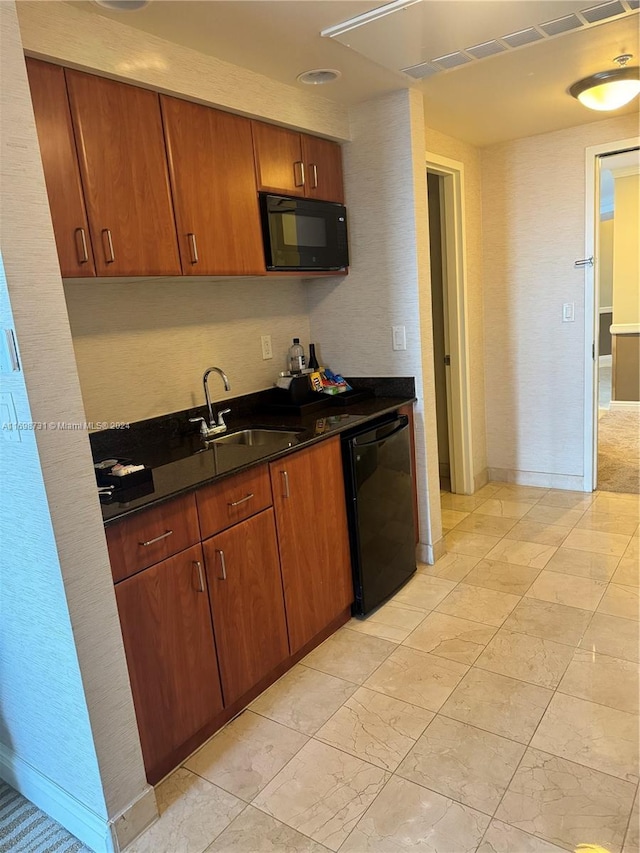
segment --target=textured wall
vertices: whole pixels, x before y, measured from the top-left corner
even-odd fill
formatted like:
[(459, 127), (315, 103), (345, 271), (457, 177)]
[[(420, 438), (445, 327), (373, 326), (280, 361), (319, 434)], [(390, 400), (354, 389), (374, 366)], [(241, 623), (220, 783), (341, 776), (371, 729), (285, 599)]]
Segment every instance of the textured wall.
[(640, 324), (640, 252), (639, 248), (640, 220), (640, 175), (617, 176), (614, 172), (614, 205), (613, 258), (613, 324)]
[[(231, 280), (167, 279), (65, 283), (65, 290), (86, 415), (89, 421), (135, 421), (203, 404), (202, 375), (207, 366), (218, 365), (228, 374), (234, 396), (271, 386), (280, 371), (286, 369), (286, 354), (294, 336), (299, 336), (308, 353), (309, 327), (305, 292), (316, 285), (291, 279), (239, 279)], [(262, 360), (260, 336), (271, 334), (273, 359)], [(225, 397), (222, 384), (213, 376), (210, 385), (213, 400)]]
[[(81, 431), (46, 430), (26, 433), (19, 444), (1, 438), (2, 492), (0, 519), (2, 542), (2, 631), (2, 743), (98, 816), (115, 815), (147, 789), (141, 757), (87, 435)], [(2, 388), (16, 395), (19, 418), (49, 423), (85, 420), (50, 218), (14, 3), (0, 3), (2, 82), (0, 241), (6, 275), (0, 286), (3, 325), (15, 324), (24, 373), (2, 375)]]
[[(528, 479), (532, 473), (558, 484), (557, 476), (583, 477), (584, 389), (584, 273), (573, 266), (575, 260), (583, 257), (585, 241), (585, 148), (633, 136), (638, 130), (637, 116), (626, 116), (489, 147), (483, 150), (483, 215), (487, 444), (488, 466)], [(575, 323), (562, 323), (562, 303), (575, 302)]]
[(18, 5), (20, 26), (25, 50), (42, 58), (54, 59), (83, 69), (94, 69), (107, 75), (138, 82), (168, 93), (180, 93), (192, 99), (339, 139), (349, 138), (347, 107), (321, 98), (301, 87), (282, 84), (256, 73), (156, 37), (122, 23), (88, 13), (74, 3), (52, 2), (32, 2), (21, 0)]
[[(348, 278), (319, 280), (307, 291), (313, 340), (318, 340), (323, 361), (348, 375), (415, 376), (418, 401), (416, 413), (418, 483), (422, 541), (432, 543), (440, 538), (439, 502), (434, 500), (429, 519), (428, 494), (438, 494), (437, 458), (432, 345), (426, 181), (422, 103), (416, 92), (403, 90), (357, 105), (350, 111), (352, 139), (344, 148), (345, 187), (349, 218), (351, 270)], [(392, 351), (392, 325), (406, 326), (407, 351)]]
[(437, 154), (457, 161), (463, 164), (464, 171), (467, 278), (467, 318), (471, 411), (470, 419), (472, 432), (473, 474), (481, 477), (487, 466), (486, 446), (484, 352), (483, 303), (483, 275), (482, 182), (480, 149), (431, 129), (428, 125), (429, 117), (427, 112), (425, 133), (427, 154)]

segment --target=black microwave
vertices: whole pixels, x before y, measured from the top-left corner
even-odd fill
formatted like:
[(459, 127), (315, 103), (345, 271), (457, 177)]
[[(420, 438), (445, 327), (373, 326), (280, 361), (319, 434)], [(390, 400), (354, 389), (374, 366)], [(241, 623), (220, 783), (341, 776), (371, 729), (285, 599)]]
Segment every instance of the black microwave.
[(337, 271), (345, 269), (349, 263), (348, 252), (346, 210), (344, 206), (337, 203), (260, 193), (260, 205), (266, 268), (270, 271)]

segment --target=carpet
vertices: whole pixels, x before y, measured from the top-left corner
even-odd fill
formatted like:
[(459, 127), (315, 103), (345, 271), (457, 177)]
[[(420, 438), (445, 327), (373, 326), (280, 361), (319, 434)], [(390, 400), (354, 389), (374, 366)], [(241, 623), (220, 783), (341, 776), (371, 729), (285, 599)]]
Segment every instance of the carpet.
[(88, 848), (61, 826), (12, 788), (0, 780), (0, 853), (92, 853)]
[(598, 421), (598, 465), (597, 490), (640, 494), (640, 410), (619, 410), (617, 411), (607, 411)]

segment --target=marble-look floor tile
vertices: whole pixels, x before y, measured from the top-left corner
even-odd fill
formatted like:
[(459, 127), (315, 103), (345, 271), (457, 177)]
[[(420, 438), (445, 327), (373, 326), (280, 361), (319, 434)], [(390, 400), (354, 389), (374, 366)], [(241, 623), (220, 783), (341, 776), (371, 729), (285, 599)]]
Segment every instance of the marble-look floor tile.
[(499, 628), (520, 600), (520, 596), (479, 587), (464, 583), (460, 583), (438, 606), (437, 611), (473, 621), (481, 622)]
[(408, 637), (403, 644), (435, 655), (465, 664), (472, 664), (495, 633), (496, 628), (434, 611)]
[(580, 520), (584, 512), (582, 508), (575, 509), (564, 506), (548, 505), (543, 502), (540, 502), (532, 507), (526, 514), (526, 520), (534, 521), (539, 523), (568, 528), (574, 527)]
[(503, 628), (514, 632), (526, 634), (577, 647), (592, 617), (592, 611), (577, 608), (536, 599), (525, 597), (516, 607), (505, 622)]
[(564, 527), (532, 520), (527, 517), (518, 522), (505, 536), (504, 538), (553, 546), (560, 546), (569, 533), (568, 529)]
[(458, 684), (469, 668), (465, 665), (417, 650), (400, 646), (378, 669), (365, 683), (366, 687), (434, 712), (438, 710)]
[(636, 715), (556, 692), (531, 742), (531, 746), (612, 775), (635, 782), (638, 778), (638, 719)]
[(425, 612), (420, 609), (399, 603), (391, 600), (363, 618), (355, 617), (350, 620), (345, 627), (351, 630), (377, 637), (400, 644), (425, 617)]
[(602, 613), (596, 612), (579, 646), (592, 651), (635, 662), (640, 664), (640, 623), (636, 621), (607, 615)]
[(393, 596), (394, 603), (405, 604), (428, 611), (432, 610), (438, 603), (444, 599), (455, 586), (455, 582), (438, 577), (432, 577), (425, 574), (417, 574)]
[(400, 853), (404, 851), (419, 851), (423, 853), (474, 853), (490, 819), (483, 814), (407, 780), (393, 776), (351, 834), (341, 849), (340, 853)]
[(188, 760), (184, 766), (191, 771), (246, 801), (250, 801), (276, 774), (307, 741), (307, 736), (247, 710), (231, 722)]
[(551, 690), (495, 673), (473, 667), (465, 676), (441, 709), (441, 714), (526, 744), (531, 738), (553, 694)]
[(491, 498), (475, 510), (479, 513), (491, 516), (518, 520), (527, 514), (532, 508), (534, 504), (530, 502), (507, 500), (498, 500)]
[(640, 820), (639, 799), (640, 795), (637, 791), (623, 848), (623, 853), (640, 853)]
[(438, 577), (457, 582), (463, 579), (470, 570), (476, 565), (480, 558), (461, 554), (451, 553), (447, 553), (437, 561), (434, 565), (430, 565), (423, 563), (418, 563), (417, 569), (418, 573)]
[(624, 496), (600, 492), (597, 496), (592, 505), (592, 509), (604, 513), (622, 516), (627, 516), (640, 520), (640, 502), (637, 496), (628, 495)]
[(573, 649), (569, 646), (533, 636), (510, 632), (502, 628), (487, 646), (476, 662), (477, 667), (544, 687), (555, 688), (562, 677), (573, 655)]
[(503, 483), (495, 482), (489, 482), (484, 486), (474, 492), (474, 496), (479, 497), (483, 497), (488, 498), (492, 496), (503, 487)]
[(623, 556), (616, 570), (611, 579), (612, 583), (625, 586), (633, 586), (638, 587), (640, 584), (640, 560), (635, 557), (629, 557)]
[(468, 516), (457, 525), (456, 530), (472, 533), (477, 533), (500, 537), (504, 536), (517, 523), (515, 519), (502, 516), (494, 516), (484, 513), (474, 512)]
[(461, 722), (438, 715), (432, 722), (398, 767), (397, 775), (407, 779), (488, 814), (494, 813), (525, 751), (526, 746)]
[(494, 819), (487, 830), (481, 844), (478, 848), (477, 853), (566, 853), (566, 848), (561, 848), (556, 845), (533, 836), (505, 823)]
[(640, 621), (640, 593), (638, 588), (610, 583), (597, 608), (598, 612), (613, 616)]
[(261, 811), (249, 805), (227, 828), (204, 853), (326, 853), (327, 848), (278, 821)]
[(382, 788), (388, 777), (387, 773), (381, 769), (318, 741), (310, 740), (253, 801), (255, 806), (275, 818), (333, 850), (337, 850)]
[(507, 539), (503, 539), (486, 555), (489, 560), (493, 560), (540, 569), (544, 568), (557, 549), (553, 546)]
[(179, 768), (155, 788), (160, 819), (127, 847), (127, 853), (157, 853), (162, 850), (174, 853), (202, 853), (208, 846), (242, 811), (246, 805), (243, 801), (183, 768)]
[(528, 749), (496, 813), (496, 818), (520, 829), (572, 850), (580, 843), (597, 844), (614, 853), (620, 850), (634, 794), (634, 785), (606, 774), (534, 749)]
[(493, 497), (500, 500), (515, 500), (535, 502), (543, 498), (548, 494), (549, 490), (542, 487), (528, 486), (508, 483), (504, 485), (495, 493)]
[(607, 587), (606, 582), (564, 574), (559, 572), (543, 570), (526, 593), (525, 597), (532, 598), (587, 610), (594, 611), (602, 598)]
[(559, 490), (551, 489), (544, 497), (540, 499), (540, 504), (543, 505), (585, 510), (594, 504), (595, 495), (582, 492), (565, 490)]
[(446, 493), (441, 496), (441, 509), (450, 509), (463, 512), (473, 512), (479, 506), (483, 504), (486, 499), (483, 497)]
[(354, 684), (298, 664), (256, 699), (250, 707), (255, 712), (303, 733), (313, 735), (352, 694), (356, 688)]
[(563, 543), (563, 547), (576, 550), (589, 551), (602, 554), (621, 557), (629, 544), (630, 536), (613, 533), (606, 533), (595, 530), (573, 528)]
[(638, 520), (629, 516), (623, 516), (616, 514), (603, 513), (596, 510), (587, 510), (576, 526), (576, 529), (588, 529), (596, 531), (632, 536), (638, 528)]
[(365, 688), (359, 688), (316, 734), (315, 738), (387, 770), (394, 770), (433, 718), (432, 712)]
[(609, 581), (614, 573), (620, 558), (586, 551), (579, 551), (560, 547), (547, 564), (544, 570), (557, 572), (602, 581)]
[(444, 536), (447, 551), (482, 558), (500, 541), (499, 537), (482, 534), (459, 531), (455, 529)]
[(301, 662), (305, 666), (361, 685), (397, 645), (393, 642), (347, 630), (340, 630), (307, 655)]
[(465, 578), (465, 583), (517, 595), (522, 595), (526, 592), (540, 572), (540, 569), (500, 562), (487, 559), (483, 559), (478, 564)]
[(629, 661), (591, 652), (586, 649), (577, 649), (557, 691), (624, 711), (637, 714), (639, 710), (639, 680), (640, 666)]
[(443, 530), (449, 530), (453, 528), (469, 515), (469, 512), (464, 512), (453, 509), (441, 508), (441, 517)]

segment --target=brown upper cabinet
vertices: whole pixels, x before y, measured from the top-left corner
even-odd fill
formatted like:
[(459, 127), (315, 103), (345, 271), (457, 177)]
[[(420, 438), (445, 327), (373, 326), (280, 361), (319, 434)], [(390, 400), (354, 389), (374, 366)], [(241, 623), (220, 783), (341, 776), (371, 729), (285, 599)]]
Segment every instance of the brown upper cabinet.
[(97, 274), (102, 276), (177, 275), (181, 273), (158, 94), (138, 87), (67, 69), (65, 73), (94, 252)]
[(95, 268), (69, 106), (63, 67), (28, 58), (26, 64), (39, 142), (61, 273), (63, 277), (96, 276)]
[(344, 203), (341, 147), (333, 142), (253, 120), (252, 125), (257, 183), (258, 190)]
[(253, 150), (250, 120), (232, 114), (171, 97), (160, 96), (183, 274), (188, 275), (264, 275), (265, 268), (258, 203), (253, 166)]

